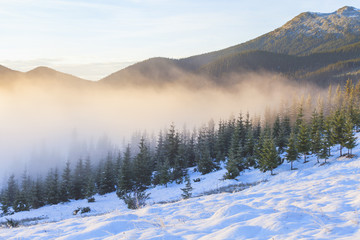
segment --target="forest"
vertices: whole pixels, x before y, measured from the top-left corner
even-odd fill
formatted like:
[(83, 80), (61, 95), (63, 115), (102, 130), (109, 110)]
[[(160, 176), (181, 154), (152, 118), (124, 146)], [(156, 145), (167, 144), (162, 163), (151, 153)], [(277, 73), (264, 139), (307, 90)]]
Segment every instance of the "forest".
[(314, 99), (310, 96), (301, 97), (290, 105), (281, 107), (276, 111), (267, 110), (262, 116), (252, 116), (248, 113), (239, 115), (216, 123), (212, 120), (206, 125), (191, 131), (179, 131), (173, 123), (166, 131), (159, 131), (155, 148), (150, 147), (150, 140), (143, 136), (139, 143), (137, 152), (132, 152), (129, 144), (125, 150), (114, 153), (110, 151), (106, 158), (99, 162), (92, 161), (90, 156), (85, 156), (74, 163), (66, 162), (62, 169), (56, 168), (49, 169), (46, 175), (31, 176), (25, 171), (19, 178), (12, 174), (3, 188), (0, 195), (2, 215), (10, 215), (16, 212), (39, 208), (45, 205), (57, 204), (72, 200), (85, 199), (93, 202), (95, 193), (102, 195), (115, 191), (120, 199), (126, 200), (130, 195), (135, 193), (139, 196), (146, 196), (146, 190), (157, 185), (167, 186), (170, 182), (181, 183), (186, 181), (190, 190), (191, 186), (188, 179), (188, 168), (193, 167), (202, 174), (206, 174), (225, 166), (227, 171), (223, 179), (234, 179), (241, 175), (244, 170), (257, 168), (264, 172), (269, 171), (272, 175), (276, 173), (276, 167), (286, 161), (291, 163), (291, 170), (297, 170), (292, 166), (295, 161), (306, 163), (308, 155), (316, 155), (319, 164), (325, 164), (330, 155), (330, 149), (337, 145), (339, 150), (339, 156), (346, 155), (352, 157), (352, 150), (356, 145), (355, 132), (360, 128), (360, 83), (355, 84), (349, 79), (344, 86), (329, 87), (327, 96)]

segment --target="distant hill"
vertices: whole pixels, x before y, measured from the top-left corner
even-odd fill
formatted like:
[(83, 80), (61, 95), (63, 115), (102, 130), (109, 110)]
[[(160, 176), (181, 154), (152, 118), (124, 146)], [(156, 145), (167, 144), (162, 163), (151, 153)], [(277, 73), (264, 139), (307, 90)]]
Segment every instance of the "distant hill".
[(15, 83), (30, 83), (33, 85), (45, 84), (48, 85), (61, 85), (75, 87), (80, 87), (94, 84), (93, 82), (83, 79), (77, 77), (69, 74), (63, 73), (47, 67), (38, 67), (27, 72), (23, 72), (17, 71), (4, 67), (0, 65), (0, 86), (4, 86), (11, 87)]

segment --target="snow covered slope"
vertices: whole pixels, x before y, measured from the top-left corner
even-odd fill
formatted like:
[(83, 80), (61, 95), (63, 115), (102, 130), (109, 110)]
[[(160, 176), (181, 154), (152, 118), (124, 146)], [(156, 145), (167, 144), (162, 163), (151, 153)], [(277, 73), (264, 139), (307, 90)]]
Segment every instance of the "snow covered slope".
[[(290, 171), (290, 166), (286, 163), (275, 170), (276, 176), (271, 176), (267, 173), (261, 173), (257, 170), (248, 171), (240, 176), (237, 181), (225, 181), (219, 180), (226, 171), (222, 170), (203, 176), (196, 173), (191, 174), (191, 179), (200, 178), (200, 182), (196, 183), (192, 182), (194, 189), (193, 194), (197, 195), (205, 191), (243, 182), (247, 183), (259, 181), (265, 181), (237, 193), (224, 193), (198, 197), (165, 204), (158, 204), (153, 202), (180, 199), (182, 185), (173, 184), (166, 187), (158, 187), (149, 191), (152, 197), (149, 201), (149, 205), (140, 210), (128, 210), (124, 204), (113, 194), (102, 196), (95, 196), (96, 203), (87, 203), (85, 200), (45, 207), (27, 212), (18, 213), (9, 217), (15, 219), (36, 218), (39, 224), (9, 229), (0, 229), (0, 239), (186, 239), (360, 239), (360, 169), (360, 158), (356, 157), (352, 159), (343, 157), (337, 158), (339, 152), (334, 149), (333, 155), (328, 164), (322, 165), (316, 164), (316, 158), (310, 158), (310, 162), (305, 164), (299, 162), (295, 164), (298, 170)], [(92, 213), (76, 216), (72, 215), (72, 211), (79, 207), (90, 206)], [(360, 147), (353, 152), (360, 157)]]

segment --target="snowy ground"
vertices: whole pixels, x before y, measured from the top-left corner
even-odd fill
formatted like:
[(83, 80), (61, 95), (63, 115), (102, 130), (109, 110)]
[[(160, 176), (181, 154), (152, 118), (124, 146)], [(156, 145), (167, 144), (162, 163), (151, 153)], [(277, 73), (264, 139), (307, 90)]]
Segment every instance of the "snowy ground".
[[(328, 164), (320, 166), (316, 162), (316, 158), (310, 158), (310, 162), (305, 164), (300, 161), (293, 165), (299, 169), (291, 172), (289, 164), (285, 163), (274, 171), (278, 175), (272, 176), (267, 173), (261, 173), (257, 170), (248, 171), (240, 176), (238, 180), (226, 181), (220, 180), (226, 171), (222, 170), (203, 176), (196, 173), (191, 174), (191, 179), (200, 178), (200, 182), (196, 183), (192, 182), (194, 196), (206, 191), (213, 190), (228, 185), (242, 183), (250, 183), (267, 180), (257, 185), (236, 193), (224, 193), (198, 197), (166, 204), (156, 204), (160, 201), (167, 201), (180, 199), (183, 185), (171, 184), (167, 187), (159, 187), (150, 190), (151, 196), (148, 206), (138, 210), (128, 210), (115, 194), (110, 194), (103, 196), (95, 196), (96, 203), (89, 203), (85, 200), (45, 207), (27, 212), (18, 213), (8, 217), (13, 219), (42, 218), (36, 225), (7, 229), (0, 229), (0, 239), (186, 239), (321, 239), (360, 239), (360, 161), (359, 157), (349, 159), (344, 157), (337, 158), (339, 153), (334, 149), (333, 155)], [(72, 215), (73, 209), (88, 206), (92, 209), (92, 213), (76, 216)], [(360, 156), (360, 148), (356, 148), (353, 153)], [(5, 221), (4, 216), (0, 221)]]

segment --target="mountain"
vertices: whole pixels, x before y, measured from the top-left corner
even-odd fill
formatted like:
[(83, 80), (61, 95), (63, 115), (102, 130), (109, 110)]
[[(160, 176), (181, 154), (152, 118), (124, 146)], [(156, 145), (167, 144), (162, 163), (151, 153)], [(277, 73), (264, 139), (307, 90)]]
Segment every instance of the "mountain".
[(229, 74), (246, 72), (251, 71), (262, 71), (279, 73), (291, 78), (299, 80), (300, 79), (310, 81), (322, 86), (326, 86), (332, 82), (341, 82), (351, 78), (356, 81), (360, 76), (359, 69), (360, 71), (360, 42), (348, 45), (334, 50), (315, 53), (304, 56), (299, 56), (276, 53), (258, 50), (247, 51), (236, 54), (231, 54), (213, 61), (201, 67), (201, 72), (206, 73), (209, 77), (213, 77), (214, 80), (219, 79), (224, 82)]
[(308, 12), (302, 13), (286, 23), (281, 27), (259, 37), (244, 43), (221, 50), (204, 54), (183, 59), (182, 61), (191, 63), (199, 67), (212, 61), (217, 58), (250, 50), (259, 50), (294, 55), (305, 55), (316, 52), (330, 50), (360, 41), (360, 10), (346, 6), (332, 13), (318, 13)]
[(0, 65), (0, 86), (11, 86), (16, 83), (30, 83), (33, 85), (45, 84), (60, 85), (66, 85), (74, 87), (75, 86), (79, 86), (91, 85), (92, 83), (91, 81), (85, 80), (69, 74), (63, 73), (47, 67), (38, 67), (31, 70), (27, 72), (22, 72), (13, 70)]
[(136, 64), (114, 73), (99, 82), (122, 85), (127, 84), (159, 84), (178, 81), (185, 76), (196, 76), (205, 77), (218, 84), (227, 85), (226, 75), (233, 73), (244, 73), (254, 71), (263, 71), (279, 73), (293, 79), (314, 82), (320, 85), (326, 85), (331, 82), (340, 83), (348, 78), (359, 79), (360, 62), (356, 59), (360, 57), (360, 10), (346, 6), (332, 13), (318, 13), (308, 12), (300, 14), (279, 28), (250, 41), (221, 50), (191, 57), (180, 59), (153, 58)]

